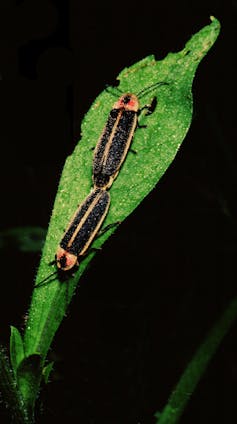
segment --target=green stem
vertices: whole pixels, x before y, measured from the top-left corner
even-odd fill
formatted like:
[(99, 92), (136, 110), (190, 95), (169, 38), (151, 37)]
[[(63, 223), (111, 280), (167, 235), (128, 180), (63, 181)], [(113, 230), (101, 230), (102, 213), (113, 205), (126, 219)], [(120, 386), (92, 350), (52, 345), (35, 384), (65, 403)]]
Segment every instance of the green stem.
[(4, 349), (0, 348), (0, 386), (1, 392), (3, 396), (4, 402), (11, 414), (15, 424), (32, 424), (33, 420), (29, 416), (23, 400), (16, 383), (13, 372), (10, 367), (8, 359), (4, 351)]
[(193, 358), (187, 367), (170, 397), (167, 404), (161, 413), (157, 413), (157, 424), (174, 424), (179, 422), (179, 419), (183, 412), (190, 398), (207, 367), (210, 361), (214, 355), (223, 339), (228, 332), (231, 326), (237, 317), (237, 298), (235, 298), (229, 305), (220, 319), (210, 332), (205, 341), (201, 345)]

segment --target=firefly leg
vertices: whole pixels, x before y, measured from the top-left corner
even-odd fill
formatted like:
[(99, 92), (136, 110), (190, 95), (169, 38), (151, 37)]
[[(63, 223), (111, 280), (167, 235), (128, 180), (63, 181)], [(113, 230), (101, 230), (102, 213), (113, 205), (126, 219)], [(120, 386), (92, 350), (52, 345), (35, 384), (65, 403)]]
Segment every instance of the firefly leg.
[(122, 221), (118, 221), (107, 225), (106, 227), (99, 231), (99, 233), (98, 233), (96, 238), (100, 237), (102, 235), (109, 230), (109, 229), (115, 227), (113, 226), (118, 226), (121, 222)]
[[(99, 237), (105, 233), (111, 228), (115, 227), (113, 226), (117, 226), (122, 222), (118, 221), (111, 224), (108, 224), (106, 227), (99, 231), (95, 239), (99, 238)], [(96, 248), (98, 247), (92, 247), (87, 251), (86, 255), (92, 252), (97, 252), (102, 250), (102, 248), (100, 247)]]
[(157, 99), (158, 98), (154, 97), (149, 105), (144, 105), (139, 111), (139, 115), (143, 110), (147, 110), (146, 111), (145, 115), (149, 115), (153, 113), (156, 108), (158, 101), (157, 103)]

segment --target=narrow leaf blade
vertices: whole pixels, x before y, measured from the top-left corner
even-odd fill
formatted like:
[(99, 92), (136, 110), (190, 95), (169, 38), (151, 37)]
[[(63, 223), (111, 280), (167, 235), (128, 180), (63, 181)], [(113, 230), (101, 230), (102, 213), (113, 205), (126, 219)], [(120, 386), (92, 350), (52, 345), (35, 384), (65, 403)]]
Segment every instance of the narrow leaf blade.
[(24, 348), (22, 338), (20, 333), (16, 327), (12, 326), (11, 326), (10, 347), (10, 352), (11, 364), (16, 378), (17, 374), (17, 369), (24, 357)]

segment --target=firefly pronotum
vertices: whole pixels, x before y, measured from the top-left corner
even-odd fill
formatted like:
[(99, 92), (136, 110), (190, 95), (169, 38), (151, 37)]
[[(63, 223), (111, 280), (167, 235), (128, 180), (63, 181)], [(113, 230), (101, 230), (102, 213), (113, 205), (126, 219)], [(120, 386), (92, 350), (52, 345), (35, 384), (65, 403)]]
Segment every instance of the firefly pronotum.
[(115, 102), (109, 114), (108, 119), (101, 135), (95, 149), (93, 161), (93, 182), (95, 187), (107, 189), (111, 186), (119, 171), (121, 166), (124, 161), (131, 144), (135, 131), (138, 125), (138, 114), (143, 109), (148, 109), (148, 114), (152, 112), (157, 104), (153, 101), (149, 106), (144, 106), (141, 110), (139, 107), (139, 98), (151, 91), (159, 85), (168, 84), (163, 82), (159, 82), (141, 91), (137, 95), (130, 93), (125, 93)]

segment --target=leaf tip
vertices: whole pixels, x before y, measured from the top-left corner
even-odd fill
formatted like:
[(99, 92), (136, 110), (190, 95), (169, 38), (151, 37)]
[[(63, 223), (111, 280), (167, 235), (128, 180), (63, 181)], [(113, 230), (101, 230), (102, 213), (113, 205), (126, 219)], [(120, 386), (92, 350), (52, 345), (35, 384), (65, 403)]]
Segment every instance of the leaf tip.
[(213, 15), (210, 15), (211, 26), (212, 25), (214, 25), (216, 29), (218, 32), (218, 34), (221, 28), (221, 25), (219, 20)]

